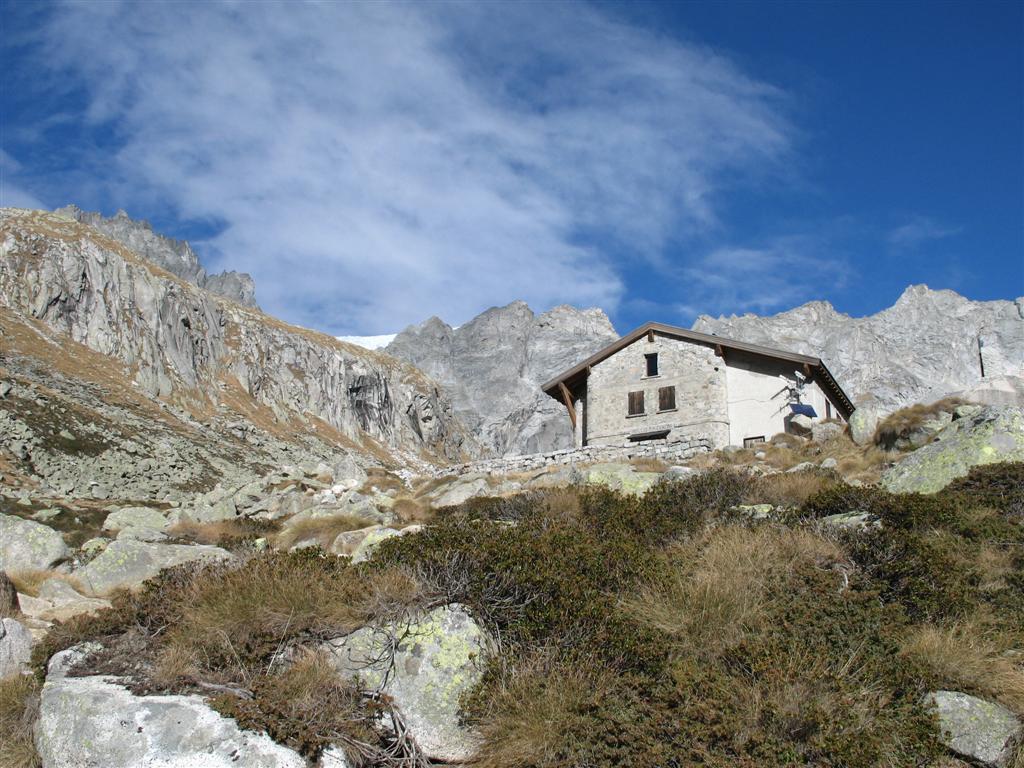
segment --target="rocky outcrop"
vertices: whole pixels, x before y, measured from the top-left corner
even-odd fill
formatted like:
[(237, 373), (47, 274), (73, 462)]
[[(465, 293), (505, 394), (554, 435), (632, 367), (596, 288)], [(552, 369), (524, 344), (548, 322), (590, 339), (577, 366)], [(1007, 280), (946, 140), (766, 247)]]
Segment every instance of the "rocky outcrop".
[(336, 670), (345, 677), (356, 679), (364, 689), (383, 692), (393, 701), (415, 741), (428, 758), (445, 762), (460, 762), (471, 758), (477, 749), (479, 740), (475, 733), (459, 725), (459, 697), (479, 681), (482, 674), (487, 642), (486, 636), (461, 605), (441, 606), (408, 625), (365, 628), (322, 646)]
[(80, 677), (66, 676), (66, 669), (83, 655), (75, 648), (52, 657), (41, 695), (35, 742), (43, 768), (87, 768), (93, 766), (108, 768), (235, 768), (242, 765), (254, 768), (305, 768), (307, 763), (299, 754), (272, 741), (267, 735), (244, 731), (234, 721), (215, 712), (197, 695), (134, 696), (117, 678), (96, 676)]
[(62, 537), (58, 532), (40, 523), (9, 515), (0, 514), (0, 569), (10, 573), (21, 571), (45, 570), (68, 556), (68, 550)]
[(701, 315), (694, 324), (694, 330), (821, 357), (856, 404), (882, 414), (919, 402), (929, 402), (976, 386), (983, 379), (1024, 376), (1024, 300), (974, 302), (948, 290), (932, 290), (923, 285), (909, 286), (893, 306), (874, 315), (856, 318), (836, 311), (828, 302), (816, 301), (773, 316), (761, 317), (752, 314), (714, 318)]
[(455, 329), (436, 317), (405, 329), (384, 349), (387, 353), (411, 362), (441, 384), (450, 397), (456, 413), (490, 455), (546, 452), (572, 446), (572, 433), (564, 408), (539, 390), (541, 384), (619, 337), (605, 314), (599, 309), (581, 310), (563, 305), (537, 316), (524, 302), (518, 301), (504, 307), (493, 308)]
[(956, 754), (986, 768), (1006, 768), (1013, 756), (1014, 749), (1024, 731), (1020, 720), (1009, 710), (999, 705), (964, 693), (952, 691), (937, 691), (927, 695), (926, 701), (937, 713), (943, 743)]
[[(0, 303), (25, 323), (59, 334), (126, 365), (137, 391), (196, 413), (227, 410), (237, 413), (250, 424), (270, 430), (291, 423), (299, 433), (319, 433), (324, 439), (362, 443), (369, 439), (398, 453), (453, 458), (462, 454), (464, 436), (439, 388), (412, 366), (381, 354), (347, 345), (327, 336), (287, 325), (254, 310), (215, 296), (154, 267), (120, 243), (80, 223), (53, 214), (7, 209), (0, 212)], [(243, 434), (249, 427), (244, 421), (239, 428)]]
[(199, 263), (197, 255), (187, 242), (162, 236), (154, 232), (149, 222), (131, 219), (125, 211), (120, 210), (112, 217), (107, 218), (96, 212), (83, 211), (73, 204), (56, 210), (55, 214), (83, 223), (124, 245), (133, 252), (178, 277), (200, 287), (249, 307), (256, 307), (254, 282), (250, 275), (233, 271), (209, 275)]
[(893, 492), (908, 492), (931, 493), (939, 491), (955, 479), (966, 475), (972, 466), (997, 462), (1024, 461), (1024, 408), (1014, 407), (1007, 408), (989, 407), (979, 409), (972, 415), (955, 420), (936, 433), (932, 441), (914, 451), (883, 473), (881, 482), (886, 489)]

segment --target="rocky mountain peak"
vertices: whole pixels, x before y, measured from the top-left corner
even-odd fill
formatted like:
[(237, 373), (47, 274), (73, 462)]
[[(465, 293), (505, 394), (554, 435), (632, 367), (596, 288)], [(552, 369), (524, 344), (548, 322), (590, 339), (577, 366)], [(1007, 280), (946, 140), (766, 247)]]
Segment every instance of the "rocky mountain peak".
[(824, 360), (845, 390), (857, 403), (870, 403), (873, 408), (885, 413), (915, 402), (925, 402), (977, 387), (1001, 377), (1024, 377), (1024, 299), (992, 301), (972, 301), (951, 290), (935, 290), (921, 284), (908, 286), (892, 306), (870, 316), (853, 317), (836, 311), (829, 303), (816, 301), (770, 316), (698, 317), (693, 329), (818, 356)]
[(132, 219), (122, 208), (111, 217), (104, 217), (101, 213), (84, 211), (75, 205), (69, 205), (54, 211), (56, 215), (86, 224), (126, 246), (136, 254), (176, 276), (207, 290), (247, 306), (256, 307), (254, 282), (249, 274), (232, 271), (208, 275), (188, 242), (156, 234), (148, 221)]
[(515, 301), (505, 306), (491, 308), (456, 329), (435, 318), (403, 330), (384, 351), (410, 362), (441, 383), (450, 396), (456, 413), (489, 453), (499, 454), (539, 452), (572, 446), (572, 434), (563, 408), (540, 391), (540, 384), (619, 337), (602, 309), (581, 309), (563, 304), (538, 315), (524, 301)]

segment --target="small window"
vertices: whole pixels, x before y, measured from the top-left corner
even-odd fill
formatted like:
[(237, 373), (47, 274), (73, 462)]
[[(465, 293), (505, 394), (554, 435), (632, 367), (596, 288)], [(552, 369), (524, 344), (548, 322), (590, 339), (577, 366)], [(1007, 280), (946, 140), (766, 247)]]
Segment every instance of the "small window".
[(645, 354), (646, 366), (646, 377), (658, 376), (658, 353)]
[(662, 387), (658, 389), (659, 400), (658, 411), (666, 411), (675, 410), (676, 406), (675, 397), (675, 386), (669, 386), (667, 387)]
[(831, 419), (833, 415), (832, 412), (832, 407), (830, 402), (826, 400), (826, 419)]
[(641, 391), (628, 392), (628, 416), (635, 416), (642, 415), (645, 413), (644, 404), (644, 392)]
[(765, 443), (766, 439), (764, 435), (760, 436), (756, 436), (752, 437), (744, 438), (743, 444), (744, 448), (749, 448), (755, 445)]

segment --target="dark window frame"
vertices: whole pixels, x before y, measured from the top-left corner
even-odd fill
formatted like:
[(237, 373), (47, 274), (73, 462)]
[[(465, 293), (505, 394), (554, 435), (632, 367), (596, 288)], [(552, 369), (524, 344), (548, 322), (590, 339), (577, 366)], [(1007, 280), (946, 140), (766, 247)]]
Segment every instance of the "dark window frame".
[(656, 352), (644, 354), (645, 360), (645, 378), (652, 378), (660, 375), (659, 366), (658, 353)]
[(756, 445), (762, 444), (766, 443), (766, 436), (762, 435), (760, 436), (756, 436), (744, 438), (743, 443), (743, 448), (750, 448)]

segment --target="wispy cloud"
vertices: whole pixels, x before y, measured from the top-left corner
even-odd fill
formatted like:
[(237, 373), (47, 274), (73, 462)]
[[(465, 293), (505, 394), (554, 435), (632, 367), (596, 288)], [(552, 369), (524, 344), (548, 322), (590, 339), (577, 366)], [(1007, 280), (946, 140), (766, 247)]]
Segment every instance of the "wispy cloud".
[(820, 297), (824, 291), (843, 287), (852, 272), (847, 262), (826, 239), (816, 236), (791, 236), (775, 239), (763, 246), (753, 247), (730, 247), (714, 250), (696, 263), (683, 269), (680, 282), (688, 286), (686, 292), (687, 300), (676, 305), (675, 309), (687, 323), (700, 313), (717, 314), (725, 312), (752, 312), (763, 314), (787, 308)]
[(46, 206), (34, 195), (12, 181), (10, 177), (14, 175), (20, 170), (21, 166), (17, 161), (0, 147), (0, 207), (8, 207), (38, 209)]
[(886, 236), (886, 240), (891, 247), (897, 249), (913, 249), (925, 242), (942, 239), (960, 233), (962, 228), (945, 225), (927, 216), (914, 216), (907, 222), (891, 230)]
[[(74, 3), (49, 16), (37, 65), (86, 89), (83, 118), (107, 137), (82, 164), (107, 168), (102, 183), (124, 208), (169, 206), (180, 218), (223, 221), (223, 231), (198, 246), (215, 264), (254, 273), (262, 307), (302, 324), (338, 333), (382, 333), (437, 313), (456, 323), (491, 305), (521, 297), (540, 309), (562, 301), (613, 308), (624, 292), (619, 265), (630, 258), (658, 262), (666, 246), (718, 227), (717, 194), (725, 185), (773, 174), (790, 148), (791, 129), (784, 116), (784, 94), (744, 74), (722, 55), (625, 24), (587, 4), (462, 3)], [(708, 282), (709, 289), (759, 307), (764, 285), (743, 288)], [(744, 261), (743, 251), (721, 251), (708, 259)], [(791, 290), (781, 276), (768, 292)]]

